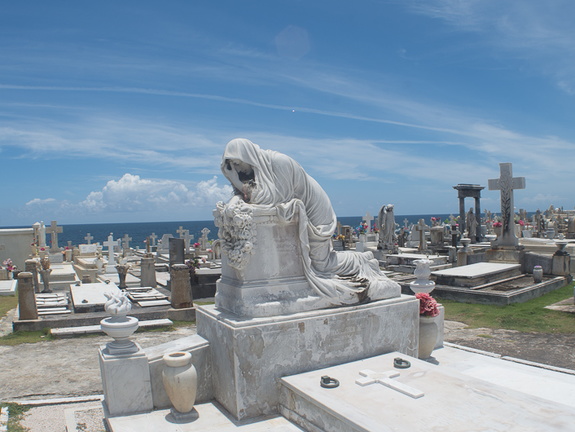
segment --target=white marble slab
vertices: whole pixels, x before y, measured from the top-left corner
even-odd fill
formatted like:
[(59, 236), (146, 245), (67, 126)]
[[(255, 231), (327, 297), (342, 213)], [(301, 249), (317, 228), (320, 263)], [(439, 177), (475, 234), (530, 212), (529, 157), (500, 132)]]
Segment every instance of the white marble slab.
[(121, 293), (120, 289), (113, 283), (105, 284), (107, 283), (91, 283), (93, 284), (71, 285), (70, 290), (74, 309), (91, 308), (104, 305), (107, 300), (103, 293), (113, 292), (117, 294)]
[[(549, 400), (511, 388), (468, 375), (459, 373), (452, 368), (434, 365), (396, 352), (355, 362), (293, 376), (281, 378), (282, 384), (299, 396), (292, 399), (289, 392), (283, 390), (281, 402), (288, 410), (297, 408), (298, 413), (310, 421), (331, 417), (330, 431), (360, 430), (365, 431), (423, 431), (440, 430), (446, 432), (468, 431), (473, 424), (473, 430), (490, 431), (572, 431), (575, 408), (564, 403)], [(396, 356), (412, 361), (410, 369), (396, 369), (401, 375), (393, 380), (417, 389), (424, 393), (423, 397), (415, 399), (394, 389), (382, 385), (362, 387), (355, 383), (361, 370), (385, 371), (394, 370), (393, 361)], [(325, 389), (319, 386), (320, 379), (324, 374), (340, 380), (340, 387), (333, 389)], [(479, 375), (490, 377), (496, 370), (487, 368)], [(506, 380), (503, 374), (499, 379)]]
[(483, 262), (457, 267), (431, 272), (433, 276), (446, 276), (464, 278), (476, 278), (490, 275), (515, 269), (520, 269), (520, 264), (515, 264), (493, 263), (487, 262)]
[(184, 432), (194, 432), (198, 431), (207, 432), (241, 431), (252, 432), (301, 432), (301, 429), (282, 417), (269, 418), (243, 425), (233, 421), (217, 406), (211, 402), (194, 406), (199, 416), (196, 421), (183, 424), (177, 424), (169, 421), (170, 410), (158, 410), (148, 414), (139, 414), (128, 416), (111, 418), (107, 419), (108, 426), (112, 432)]
[(0, 280), (0, 296), (3, 295), (7, 296), (11, 295), (15, 295), (16, 291), (17, 281), (12, 279), (13, 280)]

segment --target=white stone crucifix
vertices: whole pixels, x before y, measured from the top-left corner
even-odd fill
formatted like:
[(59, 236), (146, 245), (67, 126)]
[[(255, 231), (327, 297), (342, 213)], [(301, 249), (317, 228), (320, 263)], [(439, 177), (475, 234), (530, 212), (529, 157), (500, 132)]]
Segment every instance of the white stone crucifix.
[(421, 251), (426, 251), (427, 249), (427, 243), (425, 235), (425, 231), (430, 227), (425, 224), (425, 223), (424, 219), (420, 219), (417, 225), (415, 225), (414, 229), (419, 232), (419, 246), (418, 250)]
[(118, 244), (118, 241), (114, 241), (113, 234), (114, 233), (110, 233), (110, 234), (107, 241), (103, 242), (103, 245), (108, 248), (108, 263), (106, 267), (106, 273), (115, 273), (116, 271), (115, 264), (116, 266), (114, 251), (115, 246)]
[(363, 387), (371, 384), (378, 383), (411, 397), (415, 399), (420, 398), (424, 396), (424, 392), (392, 379), (400, 376), (400, 373), (394, 370), (383, 372), (377, 372), (370, 370), (363, 370), (358, 373), (364, 378), (358, 378), (356, 381), (357, 384)]
[(502, 226), (502, 233), (498, 237), (494, 243), (497, 246), (509, 246), (513, 247), (518, 245), (518, 239), (515, 233), (514, 210), (513, 190), (525, 188), (525, 177), (513, 177), (512, 172), (512, 163), (500, 163), (500, 178), (496, 179), (489, 179), (488, 184), (489, 190), (500, 190)]
[(364, 217), (364, 221), (366, 222), (367, 226), (367, 233), (371, 233), (372, 231), (372, 222), (374, 219), (369, 212), (366, 212), (366, 214)]
[(95, 239), (93, 238), (95, 237), (91, 236), (91, 233), (87, 233), (87, 234), (84, 238), (87, 242), (87, 244), (91, 244), (91, 240)]
[(178, 230), (175, 231), (179, 234), (179, 238), (184, 238), (184, 235), (186, 231), (190, 232), (188, 231), (190, 230), (186, 230), (182, 227), (184, 226), (179, 226)]
[(211, 231), (207, 228), (203, 228), (201, 231), (202, 235), (200, 239), (200, 246), (201, 250), (207, 250), (208, 246), (208, 235), (210, 232)]
[(133, 239), (127, 234), (126, 233), (122, 239), (122, 249), (124, 250), (124, 254), (125, 253), (129, 252), (130, 246), (130, 241)]
[(158, 236), (153, 232), (149, 237), (151, 241), (151, 246), (156, 246), (156, 241)]
[(50, 250), (52, 253), (59, 252), (58, 239), (58, 234), (63, 232), (63, 228), (58, 226), (57, 225), (57, 221), (52, 221), (50, 227), (46, 228), (46, 233), (52, 234), (51, 235), (51, 246)]

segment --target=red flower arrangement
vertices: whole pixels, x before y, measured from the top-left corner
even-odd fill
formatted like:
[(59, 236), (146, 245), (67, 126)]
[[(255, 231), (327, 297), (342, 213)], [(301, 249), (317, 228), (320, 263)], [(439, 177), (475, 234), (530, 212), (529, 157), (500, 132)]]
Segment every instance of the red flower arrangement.
[(420, 316), (433, 317), (438, 316), (439, 314), (438, 304), (437, 304), (436, 300), (427, 293), (418, 293), (414, 296), (420, 301)]

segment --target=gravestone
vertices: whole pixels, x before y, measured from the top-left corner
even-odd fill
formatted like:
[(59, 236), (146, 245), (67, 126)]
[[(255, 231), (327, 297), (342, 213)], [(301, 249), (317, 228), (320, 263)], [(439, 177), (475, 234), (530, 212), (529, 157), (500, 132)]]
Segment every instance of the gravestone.
[(125, 234), (121, 240), (122, 241), (121, 245), (122, 244), (123, 255), (126, 256), (130, 255), (131, 254), (130, 245), (130, 241), (133, 239), (127, 234)]
[(91, 245), (91, 240), (95, 239), (94, 238), (91, 234), (92, 233), (87, 233), (87, 234), (84, 238), (89, 246), (90, 243)]
[(203, 228), (201, 231), (202, 235), (199, 241), (201, 251), (206, 251), (209, 247), (209, 242), (208, 235), (211, 231), (207, 228)]
[(113, 237), (113, 233), (110, 233), (107, 241), (103, 242), (103, 245), (108, 248), (108, 262), (104, 272), (111, 274), (116, 273), (116, 265), (114, 249), (118, 244), (118, 241), (115, 241)]
[(38, 312), (35, 297), (32, 272), (20, 272), (18, 275), (18, 300), (19, 320), (38, 320)]
[(169, 239), (174, 238), (172, 234), (164, 234), (159, 242), (159, 244), (157, 248), (159, 254), (160, 253), (168, 253), (169, 251)]
[(184, 250), (185, 246), (184, 239), (180, 238), (181, 239), (171, 238), (169, 240), (169, 260), (170, 268), (174, 264), (183, 264), (185, 259), (185, 255)]
[(141, 267), (140, 282), (140, 287), (149, 287), (156, 288), (157, 284), (155, 268), (155, 260), (153, 255), (146, 254), (141, 260), (140, 269)]
[[(172, 307), (175, 309), (189, 308), (193, 306), (189, 267), (185, 264), (175, 264), (171, 266), (171, 294), (170, 299)], [(181, 240), (180, 238), (175, 240)]]
[(59, 252), (58, 239), (58, 234), (63, 232), (63, 228), (59, 226), (57, 226), (57, 222), (56, 221), (52, 221), (50, 227), (46, 228), (46, 233), (52, 234), (51, 235), (51, 246), (50, 251), (51, 253), (55, 253)]
[(372, 222), (374, 219), (369, 212), (366, 212), (366, 214), (363, 219), (367, 225), (367, 233), (371, 233), (373, 231), (372, 228)]
[(514, 247), (518, 245), (518, 239), (516, 235), (514, 217), (514, 202), (513, 191), (517, 189), (525, 189), (525, 177), (513, 177), (511, 163), (500, 163), (500, 179), (488, 179), (489, 190), (500, 190), (502, 229), (501, 235), (493, 242), (493, 246), (502, 247)]
[(415, 225), (414, 229), (418, 232), (419, 236), (419, 244), (418, 249), (421, 253), (422, 252), (427, 250), (426, 231), (429, 227), (425, 223), (424, 219), (420, 219), (417, 225)]
[(149, 237), (151, 242), (151, 246), (156, 246), (157, 242), (157, 235), (153, 232)]

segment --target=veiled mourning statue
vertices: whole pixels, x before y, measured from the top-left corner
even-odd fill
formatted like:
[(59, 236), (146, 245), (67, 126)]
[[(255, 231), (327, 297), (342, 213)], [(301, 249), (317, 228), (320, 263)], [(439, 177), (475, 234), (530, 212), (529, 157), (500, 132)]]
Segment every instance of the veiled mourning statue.
[[(247, 139), (234, 139), (226, 145), (220, 169), (233, 186), (235, 194), (227, 204), (219, 203), (214, 213), (224, 254), (222, 274), (216, 297), (216, 306), (242, 315), (265, 316), (280, 313), (289, 313), (340, 305), (350, 305), (368, 301), (400, 296), (400, 286), (383, 275), (371, 252), (339, 251), (333, 250), (331, 241), (337, 222), (329, 197), (317, 182), (293, 159), (276, 151), (264, 150)], [(249, 311), (254, 304), (258, 312)], [(236, 302), (244, 303), (237, 307)]]

